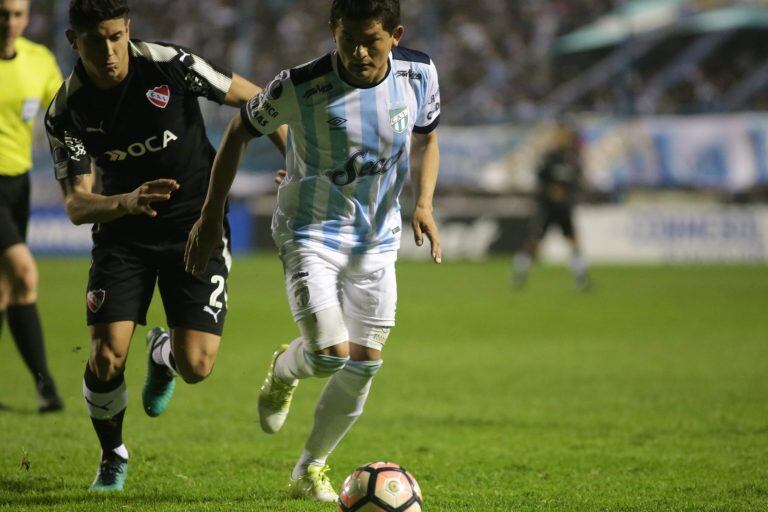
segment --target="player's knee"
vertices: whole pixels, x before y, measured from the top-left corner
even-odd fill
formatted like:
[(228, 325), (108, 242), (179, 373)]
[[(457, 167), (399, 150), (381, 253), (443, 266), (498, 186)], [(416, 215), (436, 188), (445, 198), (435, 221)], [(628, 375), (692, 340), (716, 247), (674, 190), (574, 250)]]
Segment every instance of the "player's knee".
[(215, 354), (205, 353), (200, 353), (190, 358), (182, 358), (176, 360), (177, 368), (180, 375), (187, 384), (196, 384), (206, 379), (212, 372), (215, 361)]
[(14, 270), (11, 280), (11, 301), (16, 304), (27, 304), (36, 302), (38, 278), (37, 270), (34, 264), (30, 262), (17, 266)]
[(106, 345), (97, 343), (91, 355), (91, 368), (99, 381), (108, 381), (114, 379), (123, 371), (125, 363), (125, 355), (114, 350), (110, 347)]

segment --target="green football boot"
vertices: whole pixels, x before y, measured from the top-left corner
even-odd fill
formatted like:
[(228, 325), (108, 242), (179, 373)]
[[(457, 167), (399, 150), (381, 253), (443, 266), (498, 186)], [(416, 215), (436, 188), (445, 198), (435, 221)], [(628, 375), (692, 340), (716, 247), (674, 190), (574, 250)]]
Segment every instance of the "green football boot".
[(291, 478), (288, 489), (290, 497), (305, 499), (322, 502), (336, 502), (338, 497), (327, 474), (330, 469), (327, 465), (323, 466), (309, 465), (307, 468), (307, 473), (295, 479)]
[(269, 434), (273, 434), (279, 431), (282, 427), (287, 417), (294, 392), (298, 384), (298, 379), (291, 383), (284, 382), (275, 375), (275, 367), (276, 361), (279, 355), (286, 351), (289, 345), (282, 345), (274, 352), (268, 373), (260, 390), (258, 401), (258, 409), (260, 422), (262, 430)]
[(147, 415), (151, 417), (156, 417), (163, 413), (172, 398), (175, 387), (175, 374), (164, 365), (158, 364), (153, 360), (152, 354), (155, 348), (158, 344), (163, 342), (170, 343), (167, 332), (159, 327), (155, 327), (147, 334), (146, 341), (147, 339), (148, 366), (146, 379), (142, 391), (142, 400), (144, 409)]
[(101, 463), (95, 479), (88, 490), (91, 492), (108, 492), (123, 491), (124, 485), (128, 471), (128, 460), (113, 452), (102, 456)]

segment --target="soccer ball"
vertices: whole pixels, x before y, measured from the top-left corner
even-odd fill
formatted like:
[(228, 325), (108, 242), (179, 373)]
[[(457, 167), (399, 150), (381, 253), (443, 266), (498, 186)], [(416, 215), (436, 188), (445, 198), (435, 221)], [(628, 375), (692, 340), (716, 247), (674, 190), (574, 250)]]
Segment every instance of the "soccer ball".
[(420, 512), (422, 508), (423, 497), (419, 485), (413, 476), (406, 470), (397, 464), (388, 462), (374, 462), (359, 468), (346, 478), (339, 494), (338, 506), (340, 512)]

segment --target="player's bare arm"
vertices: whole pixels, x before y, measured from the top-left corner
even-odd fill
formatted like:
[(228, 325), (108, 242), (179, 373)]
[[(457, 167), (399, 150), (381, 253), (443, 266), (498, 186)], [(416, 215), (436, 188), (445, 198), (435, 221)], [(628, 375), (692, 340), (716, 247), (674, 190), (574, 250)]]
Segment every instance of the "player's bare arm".
[[(243, 106), (253, 97), (261, 93), (262, 89), (236, 73), (233, 73), (232, 82), (229, 90), (226, 95), (224, 102), (226, 105), (238, 108)], [(287, 138), (287, 126), (282, 126), (273, 133), (268, 135), (270, 139), (284, 157)]]
[(95, 175), (91, 173), (73, 176), (62, 182), (65, 196), (65, 204), (67, 215), (74, 224), (101, 223), (109, 222), (126, 215), (147, 215), (153, 217), (157, 214), (150, 204), (169, 200), (173, 192), (179, 188), (178, 182), (171, 179), (160, 179), (144, 183), (131, 193), (107, 196), (94, 192)]
[(437, 131), (436, 130), (424, 135), (414, 133), (412, 152), (419, 162), (412, 170), (413, 185), (416, 204), (412, 220), (412, 226), (414, 233), (415, 241), (418, 246), (422, 246), (424, 234), (429, 239), (431, 246), (431, 256), (436, 263), (440, 264), (442, 255), (438, 228), (433, 216), (433, 198), (439, 170), (439, 145)]
[(204, 272), (211, 253), (215, 247), (221, 240), (226, 200), (232, 185), (239, 164), (248, 143), (253, 137), (244, 126), (240, 116), (236, 114), (230, 122), (224, 133), (221, 144), (214, 161), (211, 174), (207, 196), (200, 217), (190, 232), (185, 253), (185, 265), (186, 271), (198, 275)]

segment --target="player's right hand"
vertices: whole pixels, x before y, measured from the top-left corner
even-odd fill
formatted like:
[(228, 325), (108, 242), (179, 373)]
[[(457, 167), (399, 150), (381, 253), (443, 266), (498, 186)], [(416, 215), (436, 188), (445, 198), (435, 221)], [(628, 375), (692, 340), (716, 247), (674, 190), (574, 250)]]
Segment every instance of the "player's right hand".
[(282, 169), (279, 169), (276, 174), (274, 178), (274, 180), (275, 184), (279, 186), (283, 181), (287, 174), (286, 170)]
[(120, 206), (126, 215), (147, 215), (154, 218), (158, 213), (151, 207), (151, 203), (156, 202), (166, 201), (170, 199), (172, 193), (178, 189), (179, 185), (177, 181), (172, 179), (159, 179), (142, 184), (132, 192), (123, 196), (120, 202)]
[(213, 250), (218, 244), (222, 243), (223, 235), (223, 219), (208, 220), (201, 216), (196, 222), (189, 233), (184, 258), (186, 272), (198, 276), (204, 273)]

